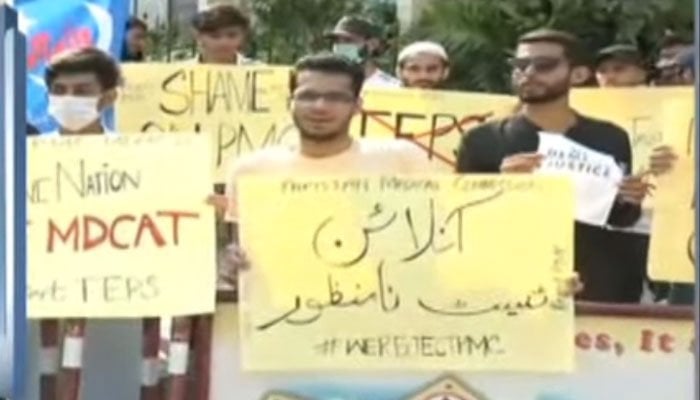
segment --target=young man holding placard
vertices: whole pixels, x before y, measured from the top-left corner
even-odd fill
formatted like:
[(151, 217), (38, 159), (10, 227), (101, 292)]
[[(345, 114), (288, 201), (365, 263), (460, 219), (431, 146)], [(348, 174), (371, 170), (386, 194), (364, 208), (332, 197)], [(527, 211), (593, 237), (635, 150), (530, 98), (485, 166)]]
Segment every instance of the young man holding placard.
[(241, 53), (250, 32), (250, 18), (234, 6), (221, 4), (213, 6), (196, 14), (192, 22), (199, 53), (192, 61), (197, 63), (210, 64), (223, 64), (244, 65), (255, 64), (254, 60), (247, 58)]
[[(260, 174), (277, 174), (300, 175), (329, 174), (349, 172), (384, 173), (406, 173), (427, 172), (432, 168), (426, 153), (413, 144), (398, 140), (357, 140), (350, 136), (351, 119), (361, 110), (360, 93), (365, 82), (365, 74), (361, 65), (341, 55), (326, 54), (306, 57), (297, 62), (292, 82), (292, 116), (300, 136), (300, 148), (273, 148), (265, 149), (238, 160), (232, 168), (227, 181), (226, 196), (228, 200), (225, 218), (236, 225), (238, 218), (236, 195), (236, 180), (243, 175)], [(233, 251), (234, 263), (225, 263), (220, 276), (235, 288), (235, 272), (241, 264), (239, 252)]]
[[(66, 52), (54, 57), (47, 66), (45, 74), (45, 81), (49, 94), (49, 114), (57, 121), (58, 129), (45, 135), (97, 135), (110, 133), (103, 123), (104, 112), (112, 107), (117, 97), (117, 89), (122, 79), (118, 63), (108, 54), (97, 48), (83, 48)], [(141, 358), (139, 353), (129, 351), (129, 343), (138, 342), (141, 336), (141, 323), (136, 321), (112, 320), (96, 320), (90, 322), (90, 330), (94, 330), (89, 346), (93, 349), (85, 351), (84, 335), (88, 327), (85, 319), (73, 319), (65, 321), (64, 328), (63, 349), (59, 352), (56, 335), (59, 330), (59, 320), (48, 319), (39, 321), (42, 346), (40, 363), (42, 367), (41, 374), (49, 376), (56, 375), (60, 368), (79, 371), (84, 363), (93, 364), (92, 357), (99, 358), (100, 349), (107, 349), (107, 352), (116, 350), (120, 356), (112, 359), (109, 368), (114, 380), (124, 384), (137, 378), (139, 371), (124, 373), (123, 370), (131, 371)]]
[[(576, 38), (564, 32), (549, 30), (537, 30), (521, 37), (513, 61), (513, 82), (523, 106), (517, 114), (504, 120), (496, 121), (474, 128), (463, 137), (459, 150), (457, 171), (464, 173), (533, 173), (550, 163), (539, 150), (546, 141), (553, 144), (554, 153), (565, 148), (576, 152), (578, 160), (570, 160), (571, 153), (563, 154), (562, 162), (552, 167), (562, 173), (578, 176), (588, 190), (579, 192), (575, 233), (575, 265), (585, 285), (580, 297), (585, 300), (611, 302), (638, 302), (640, 297), (645, 270), (638, 268), (625, 268), (626, 244), (620, 233), (606, 228), (608, 226), (625, 227), (634, 224), (640, 216), (640, 205), (650, 187), (641, 176), (631, 176), (632, 160), (630, 141), (626, 132), (613, 124), (585, 117), (569, 107), (569, 90), (584, 78), (579, 67), (581, 58), (580, 47)], [(580, 163), (589, 174), (582, 177), (581, 171), (565, 170), (574, 161)], [(592, 214), (589, 203), (601, 203)]]
[(57, 131), (50, 133), (55, 135), (80, 134), (102, 134), (108, 132), (102, 121), (104, 112), (113, 106), (117, 96), (117, 88), (121, 81), (120, 69), (116, 61), (108, 54), (96, 48), (85, 48), (57, 55), (46, 67), (45, 80), (49, 95), (49, 113), (55, 120), (59, 127)]

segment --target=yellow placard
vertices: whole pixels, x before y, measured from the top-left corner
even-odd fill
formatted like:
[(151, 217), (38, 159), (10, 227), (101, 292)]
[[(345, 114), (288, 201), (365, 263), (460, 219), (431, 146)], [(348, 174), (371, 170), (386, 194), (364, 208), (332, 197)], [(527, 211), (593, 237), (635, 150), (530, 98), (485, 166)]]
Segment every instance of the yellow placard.
[(662, 104), (675, 99), (685, 99), (692, 101), (694, 95), (692, 87), (637, 87), (635, 88), (601, 88), (579, 89), (573, 90), (571, 94), (571, 103), (573, 108), (584, 115), (611, 122), (623, 128), (629, 134), (633, 158), (633, 173), (644, 171), (649, 167), (649, 158), (654, 147), (662, 144), (664, 124)]
[(243, 366), (248, 370), (353, 369), (416, 369), (570, 371), (573, 366), (573, 311), (570, 300), (558, 297), (556, 277), (572, 271), (573, 235), (573, 190), (569, 181), (562, 178), (523, 176), (430, 176), (414, 177), (387, 175), (314, 178), (248, 176), (240, 179), (239, 193), (241, 241), (254, 266), (242, 279)]
[(258, 66), (248, 66), (232, 67), (181, 63), (177, 64), (127, 64), (123, 66), (125, 85), (116, 105), (118, 131), (126, 132), (203, 132), (212, 136), (212, 168), (215, 172), (216, 182), (224, 182), (225, 173), (231, 159), (256, 150), (284, 142), (288, 139), (297, 140), (288, 116), (289, 82), (290, 69), (286, 67)]
[[(627, 399), (629, 376), (644, 376), (636, 393), (650, 389), (654, 394), (673, 391), (674, 399), (692, 399), (693, 365), (695, 345), (695, 325), (691, 313), (683, 319), (669, 319), (663, 311), (646, 307), (646, 313), (629, 306), (614, 310), (606, 306), (603, 315), (577, 315), (575, 321), (576, 331), (573, 338), (576, 348), (576, 369), (573, 375), (547, 374), (513, 374), (458, 372), (418, 374), (408, 371), (391, 374), (391, 378), (373, 371), (359, 371), (351, 375), (324, 370), (323, 380), (312, 374), (259, 375), (262, 379), (255, 380), (238, 368), (239, 350), (242, 346), (239, 333), (240, 327), (235, 303), (219, 304), (215, 316), (213, 350), (212, 370), (227, 372), (213, 377), (211, 399), (239, 398), (242, 391), (251, 399), (327, 400), (334, 398), (371, 400), (368, 394), (382, 393), (383, 399), (408, 400), (545, 399), (544, 393), (552, 393), (552, 399), (571, 399), (566, 397), (556, 397), (552, 392), (553, 388), (566, 386), (566, 393), (584, 395), (579, 399)], [(678, 390), (677, 384), (689, 384), (687, 390)], [(637, 318), (624, 314), (632, 310)], [(653, 393), (643, 399), (655, 399)]]
[(215, 284), (214, 212), (204, 203), (212, 185), (209, 167), (210, 147), (206, 136), (191, 134), (149, 134), (117, 136), (87, 136), (32, 138), (28, 145), (29, 160), (27, 197), (28, 204), (28, 315), (32, 318), (63, 317), (137, 317), (199, 314), (214, 311)]
[(430, 91), (411, 89), (369, 89), (363, 92), (363, 111), (353, 120), (352, 133), (359, 137), (398, 137), (411, 140), (424, 150), (432, 161), (445, 170), (454, 171), (456, 164), (456, 152), (463, 134), (478, 124), (510, 114), (513, 110), (517, 101), (513, 96), (447, 91)]
[(673, 147), (678, 157), (673, 169), (668, 173), (657, 178), (657, 188), (654, 198), (654, 216), (650, 241), (649, 274), (654, 280), (691, 283), (695, 281), (696, 257), (695, 248), (695, 199), (696, 195), (695, 176), (695, 104), (692, 100), (678, 100), (664, 104), (664, 141)]

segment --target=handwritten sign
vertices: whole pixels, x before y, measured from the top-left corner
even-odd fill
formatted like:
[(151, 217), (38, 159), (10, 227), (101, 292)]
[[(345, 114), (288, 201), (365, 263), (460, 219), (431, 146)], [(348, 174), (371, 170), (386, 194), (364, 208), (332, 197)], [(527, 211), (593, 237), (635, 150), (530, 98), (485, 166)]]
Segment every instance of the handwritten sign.
[(118, 130), (124, 132), (203, 132), (212, 136), (213, 155), (212, 168), (215, 172), (216, 182), (223, 182), (229, 159), (269, 146), (281, 143), (288, 139), (296, 140), (296, 134), (288, 118), (289, 79), (289, 68), (283, 67), (257, 66), (234, 67), (191, 64), (129, 64), (122, 66), (126, 85), (116, 105)]
[(28, 311), (31, 318), (60, 317), (132, 317), (182, 315), (212, 312), (214, 305), (215, 270), (214, 247), (214, 213), (204, 202), (211, 189), (209, 162), (209, 145), (206, 136), (191, 134), (150, 134), (113, 137), (92, 136), (85, 137), (34, 138), (29, 145), (28, 220), (29, 253), (28, 290)]
[(473, 127), (489, 120), (509, 114), (515, 107), (516, 99), (510, 96), (474, 93), (404, 89), (369, 89), (363, 92), (363, 111), (353, 120), (352, 133), (359, 137), (394, 137), (411, 140), (426, 151), (427, 156), (439, 166), (453, 172), (456, 164), (456, 151), (463, 134)]
[(633, 152), (634, 173), (647, 169), (649, 164), (649, 157), (653, 148), (661, 144), (663, 140), (664, 118), (661, 104), (674, 99), (694, 99), (693, 87), (671, 87), (667, 88), (653, 87), (640, 87), (634, 88), (577, 89), (571, 92), (571, 105), (579, 112), (585, 115), (614, 123), (624, 129), (630, 136), (630, 140)]
[(538, 153), (545, 156), (544, 161), (536, 173), (560, 175), (570, 177), (574, 183), (576, 199), (576, 221), (597, 226), (605, 226), (607, 221), (618, 191), (618, 185), (623, 177), (623, 172), (616, 163), (614, 157), (596, 151), (579, 144), (560, 134), (540, 132)]
[[(648, 170), (649, 160), (653, 148), (662, 144), (664, 120), (661, 104), (674, 99), (690, 99), (694, 98), (692, 87), (634, 87), (636, 88), (575, 89), (571, 95), (571, 103), (576, 110), (585, 115), (614, 123), (624, 129), (629, 135), (633, 158), (632, 172), (637, 173)], [(642, 216), (634, 226), (618, 230), (646, 234), (650, 233), (653, 210), (651, 198), (647, 198), (642, 205)]]
[(695, 249), (695, 222), (696, 214), (695, 205), (697, 189), (695, 185), (695, 136), (694, 101), (678, 100), (664, 104), (665, 123), (664, 128), (665, 142), (672, 146), (679, 157), (670, 173), (660, 176), (658, 180), (654, 203), (655, 216), (652, 225), (652, 233), (650, 241), (649, 273), (652, 278), (663, 281), (682, 282), (690, 283), (695, 281), (696, 256)]
[(249, 374), (240, 369), (240, 323), (234, 305), (219, 304), (215, 318), (212, 351), (215, 356), (209, 364), (212, 372), (210, 400), (248, 399), (259, 400), (325, 400), (333, 399), (360, 400), (609, 400), (630, 398), (630, 380), (635, 382), (634, 400), (692, 399), (696, 377), (694, 368), (695, 328), (690, 308), (683, 319), (663, 318), (662, 310), (653, 310), (661, 316), (654, 317), (647, 307), (648, 316), (631, 317), (623, 314), (625, 307), (613, 316), (609, 307), (605, 310), (608, 315), (577, 315), (575, 336), (571, 338), (576, 348), (576, 371), (572, 374), (514, 374), (494, 372), (475, 373), (466, 370), (454, 372), (432, 371), (421, 372), (403, 371), (388, 375), (369, 370), (350, 374), (332, 371), (317, 373)]
[(489, 369), (567, 371), (573, 367), (573, 313), (570, 300), (558, 297), (555, 277), (572, 271), (573, 233), (573, 190), (567, 179), (551, 177), (460, 176), (397, 176), (306, 178), (243, 177), (239, 186), (241, 240), (254, 266), (242, 281), (243, 366), (250, 370), (345, 369)]

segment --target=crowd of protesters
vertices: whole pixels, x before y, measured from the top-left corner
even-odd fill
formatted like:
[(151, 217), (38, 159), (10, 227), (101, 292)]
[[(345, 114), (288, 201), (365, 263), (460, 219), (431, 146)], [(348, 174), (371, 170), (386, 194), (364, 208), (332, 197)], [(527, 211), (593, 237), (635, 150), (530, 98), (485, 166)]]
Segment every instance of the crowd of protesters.
[[(542, 161), (537, 152), (537, 131), (560, 132), (579, 144), (611, 156), (627, 169), (607, 224), (619, 228), (631, 227), (639, 220), (641, 203), (649, 193), (650, 185), (641, 175), (633, 175), (630, 143), (627, 133), (616, 125), (579, 114), (569, 104), (570, 88), (582, 86), (623, 87), (690, 85), (694, 83), (695, 53), (691, 42), (672, 34), (660, 39), (660, 50), (654, 63), (647, 63), (643, 54), (632, 44), (612, 43), (592, 57), (584, 53), (582, 44), (573, 34), (543, 28), (526, 34), (513, 44), (515, 51), (511, 60), (513, 88), (521, 103), (513, 116), (479, 126), (464, 134), (457, 152), (457, 173), (531, 173)], [(211, 199), (236, 231), (236, 179), (245, 174), (300, 174), (358, 172), (374, 173), (426, 171), (426, 157), (414, 147), (401, 141), (377, 143), (354, 139), (349, 132), (351, 120), (360, 108), (363, 89), (371, 87), (432, 89), (449, 90), (450, 55), (440, 43), (428, 40), (411, 43), (399, 50), (395, 71), (382, 70), (377, 61), (387, 49), (380, 27), (359, 16), (344, 16), (327, 35), (329, 52), (303, 57), (294, 67), (291, 111), (300, 136), (300, 147), (282, 155), (276, 150), (264, 150), (238, 161), (228, 178), (225, 198)], [(605, 302), (639, 303), (645, 290), (653, 292), (655, 302), (692, 303), (692, 287), (648, 281), (646, 274), (648, 235), (576, 223), (575, 231), (575, 266), (582, 286), (577, 295), (580, 299)], [(114, 104), (121, 79), (118, 60), (97, 49), (85, 48), (58, 55), (49, 63), (45, 78), (49, 93), (49, 112), (59, 125), (55, 135), (90, 134), (110, 134), (101, 117)], [(198, 53), (189, 63), (237, 65), (250, 65), (261, 62), (247, 57), (242, 51), (253, 32), (250, 18), (234, 6), (222, 5), (200, 11), (192, 22)], [(147, 24), (133, 17), (128, 22), (121, 62), (142, 62), (148, 59)], [(219, 271), (221, 288), (235, 288), (235, 275), (248, 264), (244, 253), (234, 242), (220, 262)], [(672, 170), (675, 156), (669, 147), (659, 146), (651, 155), (649, 173), (659, 175)]]

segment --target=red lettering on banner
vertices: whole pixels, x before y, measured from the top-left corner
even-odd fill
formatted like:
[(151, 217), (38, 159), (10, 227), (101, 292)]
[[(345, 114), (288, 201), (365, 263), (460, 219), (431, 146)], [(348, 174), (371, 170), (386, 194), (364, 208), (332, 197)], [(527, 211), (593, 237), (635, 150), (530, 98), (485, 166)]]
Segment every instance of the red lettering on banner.
[(88, 27), (79, 27), (67, 30), (65, 34), (61, 37), (53, 47), (51, 45), (51, 35), (46, 32), (41, 32), (34, 35), (29, 41), (29, 46), (27, 60), (28, 70), (32, 70), (44, 62), (48, 61), (54, 55), (70, 49), (81, 48), (91, 46), (94, 40), (92, 30)]
[(590, 349), (592, 344), (590, 343), (592, 342), (591, 338), (589, 334), (585, 332), (579, 332), (575, 337), (575, 343), (577, 348), (584, 350), (588, 350)]
[(666, 333), (663, 333), (659, 338), (659, 347), (662, 351), (666, 353), (670, 353), (674, 351), (674, 337)]
[(149, 242), (154, 243), (157, 247), (172, 246), (179, 246), (183, 219), (199, 219), (199, 213), (169, 210), (156, 212), (153, 216), (148, 214), (136, 215), (127, 214), (119, 215), (111, 220), (105, 220), (96, 216), (88, 215), (73, 218), (64, 228), (51, 219), (48, 222), (48, 236), (47, 249), (49, 253), (55, 252), (62, 242), (75, 252), (83, 251), (83, 252), (105, 247), (121, 250), (141, 247)]
[(642, 331), (642, 336), (641, 340), (640, 349), (641, 350), (645, 352), (652, 352), (654, 351), (653, 340), (655, 337), (655, 333), (648, 329), (646, 329)]
[(610, 350), (611, 350), (612, 346), (611, 341), (611, 337), (610, 335), (605, 333), (601, 333), (596, 336), (595, 346), (597, 350), (606, 352)]
[(63, 232), (60, 230), (52, 220), (49, 220), (48, 243), (48, 251), (52, 253), (55, 246), (54, 241), (57, 236), (62, 242), (67, 243), (71, 236), (73, 237), (73, 250), (76, 251), (78, 250), (78, 236), (79, 238), (78, 229), (79, 231), (77, 218), (74, 218), (71, 222), (67, 229), (67, 231)]

